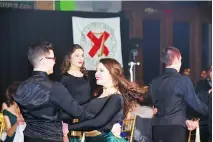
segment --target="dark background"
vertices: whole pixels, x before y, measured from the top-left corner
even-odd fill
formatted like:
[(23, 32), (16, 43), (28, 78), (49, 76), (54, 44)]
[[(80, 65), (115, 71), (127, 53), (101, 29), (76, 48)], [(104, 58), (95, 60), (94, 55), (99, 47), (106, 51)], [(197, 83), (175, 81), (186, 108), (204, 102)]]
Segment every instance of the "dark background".
[[(22, 81), (28, 78), (31, 74), (32, 68), (27, 58), (27, 52), (29, 45), (30, 45), (39, 41), (47, 41), (53, 43), (54, 47), (55, 55), (57, 57), (56, 62), (54, 69), (54, 74), (49, 77), (54, 80), (60, 80), (60, 66), (62, 62), (64, 56), (72, 46), (73, 42), (72, 27), (72, 16), (76, 16), (96, 18), (115, 17), (119, 16), (121, 19), (121, 25), (122, 51), (124, 66), (125, 73), (129, 74), (128, 73), (128, 67), (126, 63), (128, 62), (128, 56), (129, 50), (127, 42), (129, 38), (128, 27), (128, 22), (125, 18), (123, 13), (112, 14), (100, 13), (70, 12), (48, 11), (23, 10), (15, 9), (6, 9), (0, 8), (0, 51), (0, 89), (1, 103), (4, 98), (5, 91), (8, 85), (14, 81)], [(92, 84), (92, 88), (95, 88), (94, 71), (89, 71), (90, 79)]]

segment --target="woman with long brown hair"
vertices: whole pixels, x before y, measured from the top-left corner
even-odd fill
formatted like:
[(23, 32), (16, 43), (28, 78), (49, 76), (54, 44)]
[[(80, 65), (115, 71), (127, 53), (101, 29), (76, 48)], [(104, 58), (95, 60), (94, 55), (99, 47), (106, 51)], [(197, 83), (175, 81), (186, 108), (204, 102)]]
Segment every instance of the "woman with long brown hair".
[(110, 142), (114, 140), (119, 141), (126, 141), (118, 136), (115, 136), (110, 132), (114, 124), (121, 122), (127, 115), (130, 110), (134, 108), (139, 98), (141, 100), (146, 91), (138, 85), (134, 83), (134, 84), (125, 79), (123, 73), (122, 68), (118, 61), (114, 59), (110, 58), (105, 58), (100, 60), (99, 64), (97, 66), (97, 70), (95, 75), (96, 77), (96, 83), (101, 86), (101, 89), (97, 90), (95, 93), (96, 98), (90, 101), (87, 106), (86, 111), (91, 113), (96, 116), (92, 119), (76, 123), (68, 126), (70, 130), (82, 131), (86, 131), (99, 130), (94, 134), (90, 135), (90, 133), (86, 134), (86, 141), (99, 142)]
[(62, 77), (60, 82), (64, 85), (75, 100), (77, 100), (80, 105), (82, 105), (89, 101), (91, 97), (91, 91), (86, 68), (84, 66), (84, 52), (83, 48), (79, 45), (78, 44), (74, 44), (69, 53), (66, 54), (68, 55), (65, 55), (63, 62), (61, 66), (61, 71)]
[[(84, 105), (90, 100), (91, 96), (91, 90), (86, 68), (84, 66), (84, 52), (83, 48), (79, 45), (78, 44), (74, 44), (71, 49), (65, 56), (63, 62), (61, 66), (61, 71), (62, 77), (60, 82), (66, 87), (68, 91), (77, 102), (82, 106)], [(68, 131), (64, 128), (63, 130), (64, 134), (64, 141), (70, 141), (67, 139), (69, 139), (67, 135)], [(64, 126), (68, 125), (66, 123), (72, 124), (72, 120), (64, 120), (63, 126)]]

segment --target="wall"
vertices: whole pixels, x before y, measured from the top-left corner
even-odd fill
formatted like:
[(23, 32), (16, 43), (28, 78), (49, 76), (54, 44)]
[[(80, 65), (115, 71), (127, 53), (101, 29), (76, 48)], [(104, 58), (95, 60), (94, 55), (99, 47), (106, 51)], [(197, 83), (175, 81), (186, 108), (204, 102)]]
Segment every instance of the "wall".
[[(151, 19), (160, 20), (160, 48), (171, 46), (173, 46), (174, 42), (173, 35), (174, 22), (178, 22), (189, 23), (190, 27), (190, 31), (189, 32), (190, 36), (189, 45), (189, 67), (191, 70), (191, 77), (193, 82), (197, 82), (200, 76), (201, 66), (201, 29), (201, 23), (211, 23), (211, 20), (202, 15), (202, 11), (196, 7), (192, 7), (177, 5), (175, 5), (170, 2), (130, 2), (126, 1), (122, 3), (122, 7), (130, 22), (130, 36), (133, 37), (142, 38), (142, 40), (144, 36), (143, 27), (143, 21), (146, 19)], [(143, 72), (139, 69), (140, 76), (143, 76)], [(150, 12), (150, 15), (145, 9), (148, 8), (153, 8), (154, 10), (150, 9), (146, 10)], [(143, 51), (143, 46), (142, 49)]]
[[(164, 1), (166, 2), (144, 2), (146, 1), (140, 2), (121, 1), (105, 2), (90, 2), (76, 1), (76, 7), (75, 5), (76, 10), (82, 11), (113, 12), (118, 12), (122, 9), (125, 13), (129, 21), (130, 25), (130, 29), (129, 33), (131, 38), (139, 38), (143, 39), (144, 35), (143, 26), (145, 20), (160, 20), (160, 50), (164, 47), (172, 46), (177, 43), (174, 40), (174, 22), (178, 23), (188, 23), (190, 26), (189, 53), (189, 67), (191, 70), (191, 76), (194, 83), (199, 79), (200, 74), (202, 57), (201, 53), (202, 49), (201, 50), (202, 45), (201, 36), (201, 24), (206, 23), (211, 23), (211, 20), (203, 16), (203, 12), (197, 7), (192, 7), (188, 6), (192, 3), (188, 2), (185, 6), (172, 2)], [(46, 10), (55, 10), (55, 3), (51, 1), (35, 1), (34, 6), (35, 9)], [(137, 67), (138, 75), (137, 73), (138, 82), (143, 83), (143, 61), (140, 66)], [(211, 59), (211, 35), (212, 33), (210, 32), (208, 38), (209, 36), (209, 62)], [(143, 47), (141, 47), (139, 55), (139, 60), (143, 60)], [(6, 6), (8, 7), (14, 6), (10, 4)], [(209, 26), (210, 31), (212, 26)], [(162, 67), (159, 68), (162, 70)], [(0, 5), (1, 6), (2, 1)]]

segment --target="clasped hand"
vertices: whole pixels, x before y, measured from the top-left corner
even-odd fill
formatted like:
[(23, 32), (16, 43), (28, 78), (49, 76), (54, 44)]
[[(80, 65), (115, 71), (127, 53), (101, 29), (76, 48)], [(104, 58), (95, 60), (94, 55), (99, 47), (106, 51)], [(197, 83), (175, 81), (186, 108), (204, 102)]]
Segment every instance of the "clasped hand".
[(195, 128), (199, 127), (199, 120), (193, 120), (195, 121), (191, 120), (186, 120), (186, 125), (189, 131), (190, 130), (191, 131), (197, 129)]

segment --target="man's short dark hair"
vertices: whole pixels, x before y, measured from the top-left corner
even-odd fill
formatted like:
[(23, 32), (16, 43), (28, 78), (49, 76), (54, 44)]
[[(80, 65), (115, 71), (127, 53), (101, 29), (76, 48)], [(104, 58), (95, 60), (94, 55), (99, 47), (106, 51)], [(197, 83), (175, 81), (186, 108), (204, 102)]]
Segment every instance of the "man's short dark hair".
[(53, 46), (52, 43), (46, 42), (41, 42), (34, 44), (29, 47), (28, 52), (28, 59), (33, 66), (35, 66), (40, 60), (41, 56), (42, 56), (49, 53), (50, 50), (53, 50)]
[(174, 47), (167, 47), (169, 48), (165, 48), (162, 50), (161, 57), (161, 62), (162, 62), (167, 66), (168, 66), (172, 65), (176, 57), (177, 58), (179, 59), (181, 55), (180, 51), (178, 51), (180, 50)]

